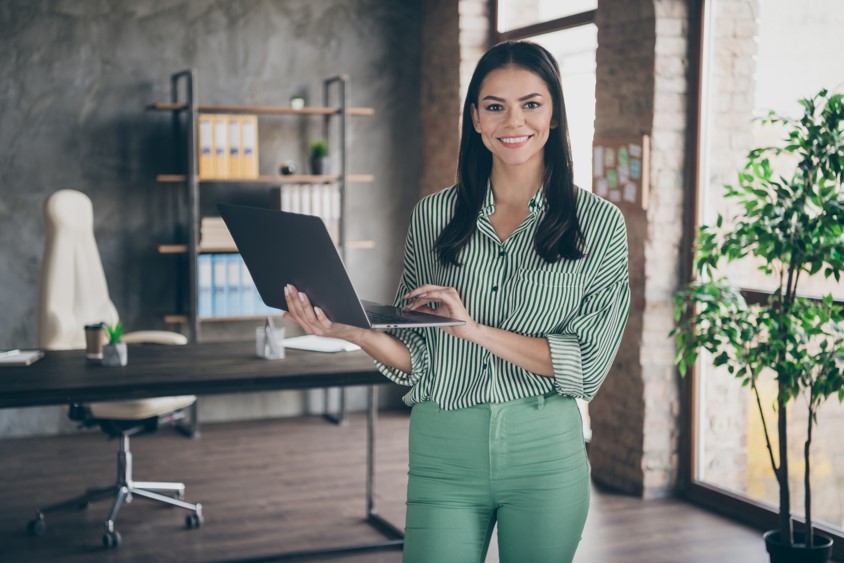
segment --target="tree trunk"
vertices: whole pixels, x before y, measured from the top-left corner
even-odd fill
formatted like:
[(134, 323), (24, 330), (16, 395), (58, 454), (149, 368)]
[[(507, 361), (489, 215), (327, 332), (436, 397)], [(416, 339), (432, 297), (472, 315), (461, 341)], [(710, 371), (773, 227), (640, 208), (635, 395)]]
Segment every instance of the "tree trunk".
[(805, 467), (804, 478), (805, 511), (806, 525), (806, 544), (808, 548), (814, 547), (813, 536), (813, 525), (811, 513), (811, 498), (810, 475), (810, 449), (812, 437), (813, 421), (813, 411), (810, 398), (807, 439), (804, 448), (804, 463)]
[(778, 413), (778, 433), (780, 466), (778, 475), (780, 498), (779, 508), (780, 532), (780, 542), (789, 547), (793, 545), (793, 528), (790, 510), (790, 500), (787, 443), (787, 419), (786, 406), (783, 399), (785, 391), (779, 381), (778, 383), (779, 389), (777, 401)]

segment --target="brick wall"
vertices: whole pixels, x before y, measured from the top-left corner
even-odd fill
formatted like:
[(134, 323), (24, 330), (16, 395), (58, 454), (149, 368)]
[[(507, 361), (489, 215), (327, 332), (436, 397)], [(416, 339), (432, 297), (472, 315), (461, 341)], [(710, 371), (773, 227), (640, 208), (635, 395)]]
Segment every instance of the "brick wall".
[(673, 295), (679, 284), (679, 246), (682, 237), (687, 113), (687, 5), (680, 0), (629, 1), (600, 0), (597, 15), (598, 34), (595, 138), (607, 138), (649, 135), (651, 144), (648, 209), (625, 209), (630, 245), (632, 303), (629, 323), (616, 363), (602, 390), (590, 406), (594, 437), (589, 451), (595, 480), (616, 489), (649, 498), (669, 495), (676, 482), (678, 462), (679, 403), (677, 373), (673, 363), (674, 343), (667, 335), (673, 326)]
[(460, 118), (466, 90), (476, 63), (489, 47), (490, 25), (489, 3), (484, 0), (430, 0), (424, 4), (421, 113), (422, 130), (423, 164), (421, 184), (421, 196), (433, 193), (455, 183), (459, 146)]
[(459, 88), (460, 48), (459, 16), (458, 5), (450, 0), (430, 0), (424, 3), (424, 12), (421, 66), (421, 93), (422, 175), (420, 183), (420, 195), (430, 194), (455, 183), (459, 138), (459, 119), (462, 101)]

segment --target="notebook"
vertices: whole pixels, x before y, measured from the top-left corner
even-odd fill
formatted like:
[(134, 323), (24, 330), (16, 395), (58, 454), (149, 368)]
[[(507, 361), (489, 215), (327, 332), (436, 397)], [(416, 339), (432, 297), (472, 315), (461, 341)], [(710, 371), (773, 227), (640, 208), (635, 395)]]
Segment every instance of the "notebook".
[(332, 241), (324, 223), (319, 217), (261, 208), (218, 203), (218, 208), (229, 230), (264, 303), (271, 307), (287, 310), (284, 287), (291, 284), (307, 295), (313, 305), (321, 308), (332, 321), (359, 327), (380, 329), (463, 325), (465, 321), (415, 311), (406, 312), (395, 306), (360, 300), (355, 290), (337, 250)]

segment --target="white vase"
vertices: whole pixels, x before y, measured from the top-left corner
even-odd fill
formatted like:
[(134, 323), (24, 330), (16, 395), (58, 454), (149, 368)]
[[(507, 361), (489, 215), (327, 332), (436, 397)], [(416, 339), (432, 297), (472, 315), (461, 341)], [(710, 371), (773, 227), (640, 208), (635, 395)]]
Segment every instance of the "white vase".
[(128, 357), (126, 344), (123, 342), (119, 342), (114, 344), (106, 344), (103, 348), (103, 357), (102, 362), (104, 366), (117, 367), (125, 366), (127, 363)]

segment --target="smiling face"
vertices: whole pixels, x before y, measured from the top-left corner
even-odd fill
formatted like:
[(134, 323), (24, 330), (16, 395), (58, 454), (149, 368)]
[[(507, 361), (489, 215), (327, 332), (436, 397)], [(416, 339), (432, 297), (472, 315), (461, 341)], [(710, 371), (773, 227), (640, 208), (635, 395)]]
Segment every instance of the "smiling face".
[(527, 164), (544, 168), (544, 147), (552, 128), (556, 127), (553, 117), (553, 101), (547, 85), (538, 75), (522, 67), (512, 65), (490, 71), (479, 87), (478, 106), (472, 105), (472, 115), (475, 130), (479, 133), (486, 148), (492, 153), (494, 165), (519, 166)]

